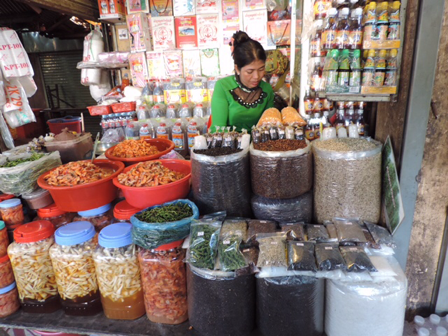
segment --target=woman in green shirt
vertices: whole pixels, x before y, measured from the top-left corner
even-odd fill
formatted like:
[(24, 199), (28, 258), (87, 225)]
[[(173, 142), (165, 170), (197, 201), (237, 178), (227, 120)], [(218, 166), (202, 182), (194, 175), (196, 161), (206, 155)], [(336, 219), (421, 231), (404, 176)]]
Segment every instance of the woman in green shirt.
[(224, 78), (218, 81), (215, 85), (212, 101), (212, 122), (211, 131), (215, 132), (217, 126), (235, 126), (239, 133), (244, 128), (250, 131), (251, 127), (256, 124), (264, 111), (274, 106), (274, 92), (270, 85), (262, 80), (265, 73), (265, 68), (266, 54), (260, 43), (250, 38), (245, 32), (239, 31), (233, 35), (232, 44), (233, 49), (232, 54), (235, 65), (235, 75)]

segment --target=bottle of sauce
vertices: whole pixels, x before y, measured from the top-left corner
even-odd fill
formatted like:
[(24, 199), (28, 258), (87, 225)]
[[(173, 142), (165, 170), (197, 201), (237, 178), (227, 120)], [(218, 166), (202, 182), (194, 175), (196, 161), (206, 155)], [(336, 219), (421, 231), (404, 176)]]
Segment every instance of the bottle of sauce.
[(389, 6), (387, 1), (383, 1), (378, 3), (377, 8), (377, 25), (376, 29), (378, 33), (378, 39), (381, 43), (382, 42), (387, 40), (387, 36), (389, 24)]
[(153, 98), (155, 103), (163, 103), (164, 101), (164, 95), (163, 84), (160, 82), (156, 82), (155, 85), (153, 92)]
[(348, 17), (349, 15), (349, 9), (347, 8), (343, 8), (339, 11), (339, 15), (336, 34), (336, 48), (339, 49), (344, 49), (347, 45), (348, 47), (349, 31), (350, 29)]
[(192, 119), (189, 123), (187, 129), (188, 142), (188, 146), (190, 149), (193, 148), (194, 144), (194, 138), (198, 135), (200, 134), (196, 120)]
[(386, 60), (387, 50), (381, 50), (380, 49), (378, 58), (376, 63), (376, 67), (374, 77), (373, 86), (378, 87), (379, 87), (383, 86), (385, 78), (386, 70)]
[(310, 115), (313, 113), (314, 101), (310, 93), (310, 90), (306, 90), (304, 99), (304, 103), (305, 111), (306, 115)]
[(162, 121), (157, 128), (156, 138), (160, 138), (169, 140), (169, 129), (166, 123), (167, 122)]
[(393, 49), (390, 51), (390, 55), (387, 61), (385, 80), (384, 86), (396, 86), (397, 84), (397, 56), (398, 52), (397, 49)]
[(321, 116), (320, 113), (315, 113), (314, 116), (314, 122), (313, 126), (314, 134), (314, 139), (319, 139), (321, 136), (321, 119), (320, 121)]
[(347, 116), (345, 120), (345, 127), (347, 128), (350, 126), (348, 125), (354, 124), (355, 120), (354, 121), (355, 116), (355, 112), (353, 106), (348, 110)]
[[(307, 124), (305, 127), (305, 138), (310, 141), (314, 140), (315, 138), (314, 128), (313, 121), (309, 116), (307, 119), (306, 117)], [(297, 137), (296, 138), (297, 140)]]
[(352, 19), (350, 28), (349, 41), (349, 48), (353, 50), (360, 49), (362, 48), (362, 42), (363, 34), (361, 21), (362, 19), (362, 8), (356, 8), (356, 9), (352, 11)]
[(376, 8), (377, 6), (376, 1), (371, 1), (370, 3), (365, 6), (364, 25), (364, 41), (370, 41), (376, 39), (376, 35), (375, 37), (374, 35), (376, 24)]
[(345, 128), (345, 122), (346, 124), (344, 113), (345, 115), (345, 112), (343, 108), (339, 108), (337, 114), (337, 118), (334, 126), (335, 126), (337, 134), (339, 134), (339, 129), (341, 128)]
[(311, 75), (311, 90), (315, 92), (320, 91), (321, 89), (321, 71), (320, 62), (316, 62), (314, 68), (314, 69)]
[(357, 113), (358, 115), (357, 119), (356, 124), (358, 128), (358, 132), (359, 136), (364, 136), (365, 134), (365, 123), (363, 113), (364, 112), (363, 109), (358, 109)]
[(315, 0), (314, 5), (314, 16), (315, 20), (323, 19), (326, 17), (328, 8), (329, 8), (329, 0)]
[(188, 153), (188, 146), (183, 128), (181, 119), (177, 119), (172, 128), (172, 141), (174, 142), (175, 148), (173, 149), (183, 156), (186, 156)]
[(314, 114), (319, 113), (319, 115), (322, 111), (323, 107), (323, 103), (322, 99), (320, 99), (317, 95), (314, 100), (313, 112)]
[(318, 57), (322, 56), (321, 54), (322, 44), (321, 46), (322, 36), (322, 22), (323, 21), (319, 20), (317, 22), (317, 26), (316, 31), (312, 38), (310, 42), (310, 53), (311, 57)]
[(337, 20), (338, 10), (335, 8), (331, 8), (329, 11), (329, 16), (322, 33), (322, 47), (327, 50), (336, 48), (336, 38)]

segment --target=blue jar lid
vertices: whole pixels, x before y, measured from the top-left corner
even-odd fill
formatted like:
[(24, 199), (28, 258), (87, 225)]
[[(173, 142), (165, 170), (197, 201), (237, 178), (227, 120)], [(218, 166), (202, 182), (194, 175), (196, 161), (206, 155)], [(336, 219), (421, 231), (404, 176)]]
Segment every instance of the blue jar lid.
[(76, 222), (70, 223), (57, 229), (55, 233), (55, 242), (59, 245), (69, 246), (83, 243), (91, 239), (95, 236), (95, 231), (94, 226), (89, 222), (83, 221)]
[(104, 213), (108, 211), (112, 208), (112, 205), (110, 203), (105, 205), (94, 209), (83, 211), (78, 212), (79, 215), (83, 217), (91, 217), (99, 215)]
[(132, 225), (129, 223), (116, 223), (108, 226), (104, 228), (100, 232), (98, 241), (100, 246), (107, 248), (117, 248), (127, 246), (132, 244), (132, 238), (131, 233)]
[(0, 202), (0, 208), (4, 208), (3, 209), (14, 207), (17, 206), (21, 204), (21, 201), (17, 198), (14, 198)]
[(4, 294), (10, 291), (16, 287), (16, 283), (14, 281), (13, 283), (7, 286), (0, 289), (0, 294)]

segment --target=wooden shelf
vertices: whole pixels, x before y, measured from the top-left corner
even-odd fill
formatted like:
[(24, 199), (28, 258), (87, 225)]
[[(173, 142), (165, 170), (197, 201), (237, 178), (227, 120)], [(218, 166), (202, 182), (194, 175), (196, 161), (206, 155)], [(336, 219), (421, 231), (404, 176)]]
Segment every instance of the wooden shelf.
[(333, 101), (355, 101), (378, 102), (390, 102), (391, 100), (391, 95), (389, 94), (382, 95), (376, 94), (375, 95), (371, 94), (361, 94), (339, 93), (341, 94), (335, 93), (325, 93), (319, 92), (319, 98), (326, 98)]

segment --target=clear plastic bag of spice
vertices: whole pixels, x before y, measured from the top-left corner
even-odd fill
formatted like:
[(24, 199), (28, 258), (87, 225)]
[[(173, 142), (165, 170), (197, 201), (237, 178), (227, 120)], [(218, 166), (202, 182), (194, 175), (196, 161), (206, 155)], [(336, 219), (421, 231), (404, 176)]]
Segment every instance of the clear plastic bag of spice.
[(328, 241), (330, 237), (325, 226), (324, 225), (314, 224), (307, 224), (306, 227), (307, 240), (310, 241), (320, 242), (324, 241)]
[(306, 147), (301, 149), (284, 151), (263, 151), (254, 149), (252, 143), (250, 147), (251, 169), (252, 191), (257, 195), (273, 199), (288, 199), (297, 197), (309, 191), (313, 185), (313, 162), (311, 150), (311, 146), (308, 142)]
[(237, 153), (212, 157), (191, 152), (192, 176), (192, 188), (193, 200), (198, 207), (201, 213), (209, 213), (225, 210), (228, 216), (251, 217), (252, 213), (250, 203), (251, 190), (250, 181), (249, 147)]
[(329, 237), (329, 241), (333, 242), (337, 242), (338, 240), (338, 236), (336, 228), (334, 224), (330, 221), (324, 221), (323, 225), (324, 224), (327, 230)]
[(193, 221), (190, 226), (190, 244), (186, 261), (195, 267), (213, 270), (215, 266), (215, 262), (216, 258), (220, 232), (222, 226), (222, 222), (218, 220), (208, 219), (199, 220)]
[(339, 242), (343, 242), (366, 243), (367, 241), (365, 236), (360, 225), (359, 219), (333, 218), (332, 222), (333, 222), (337, 230)]
[(288, 241), (287, 245), (288, 259), (288, 270), (301, 271), (309, 271), (316, 272), (317, 270), (316, 262), (314, 254), (315, 243), (311, 242), (304, 242)]
[(245, 219), (236, 219), (231, 218), (233, 219), (226, 219), (223, 224), (221, 231), (221, 236), (223, 236), (227, 234), (233, 234), (241, 237), (243, 241), (247, 241), (247, 223)]
[(320, 243), (315, 245), (315, 253), (317, 265), (320, 271), (331, 271), (340, 269), (345, 270), (345, 263), (340, 251), (337, 243)]
[(290, 222), (310, 222), (312, 218), (313, 201), (312, 190), (300, 196), (295, 198), (279, 200), (266, 198), (262, 196), (254, 195), (251, 200), (252, 209), (256, 218), (267, 220), (273, 220), (281, 223)]
[(286, 233), (274, 233), (272, 234), (261, 234), (257, 235), (257, 239), (259, 246), (260, 251), (257, 263), (258, 268), (273, 266), (278, 267), (287, 267), (286, 243)]
[(218, 245), (218, 254), (220, 269), (225, 272), (238, 270), (247, 266), (246, 261), (243, 255), (240, 250), (240, 246), (242, 241), (242, 237), (241, 235), (229, 232), (223, 234), (221, 230), (221, 234)]
[(239, 269), (235, 271), (236, 275), (239, 276), (247, 275), (259, 272), (258, 268), (256, 267), (258, 259), (259, 251), (258, 247), (254, 246), (249, 246), (251, 247), (243, 246), (245, 247), (240, 246), (241, 252), (243, 255), (247, 265), (246, 267)]
[(341, 246), (339, 249), (345, 261), (345, 264), (348, 272), (364, 272), (362, 271), (376, 272), (376, 269), (372, 263), (369, 257), (365, 252), (363, 247), (355, 246)]
[(280, 225), (281, 227), (281, 231), (283, 232), (287, 232), (287, 239), (289, 240), (304, 241), (306, 240), (305, 227), (304, 223), (285, 223)]
[(374, 239), (376, 244), (383, 244), (389, 247), (396, 248), (396, 245), (392, 235), (391, 235), (387, 229), (376, 224), (366, 221), (364, 221), (364, 223)]
[(277, 223), (275, 221), (263, 220), (256, 220), (252, 219), (247, 221), (248, 227), (247, 236), (247, 240), (245, 241), (251, 241), (255, 240), (257, 234), (268, 233), (272, 233), (276, 232), (277, 227)]

